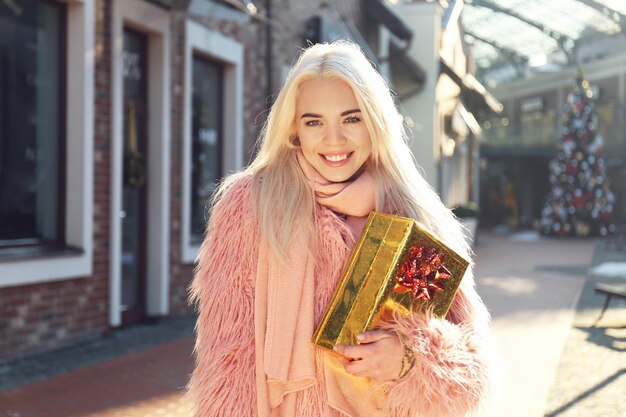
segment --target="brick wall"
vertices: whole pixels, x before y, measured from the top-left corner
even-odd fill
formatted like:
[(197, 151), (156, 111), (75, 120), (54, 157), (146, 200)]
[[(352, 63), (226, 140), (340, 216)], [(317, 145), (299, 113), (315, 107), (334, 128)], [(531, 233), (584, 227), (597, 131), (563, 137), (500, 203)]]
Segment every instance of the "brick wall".
[[(172, 195), (170, 243), (170, 310), (172, 315), (188, 314), (193, 310), (187, 303), (187, 288), (193, 276), (194, 265), (181, 262), (181, 231), (182, 179), (180, 175), (182, 168), (183, 115), (184, 55), (186, 14), (180, 12), (175, 14), (172, 20), (172, 43), (174, 48), (172, 55), (172, 160), (171, 197)], [(244, 48), (244, 107), (243, 111), (244, 163), (250, 160), (254, 144), (264, 119), (258, 117), (265, 108), (266, 81), (262, 46), (265, 42), (265, 34), (262, 23), (252, 20), (244, 24), (233, 21), (222, 21), (208, 17), (204, 18), (190, 17), (195, 21), (243, 44)]]
[(55, 282), (47, 284), (0, 289), (1, 308), (0, 314), (4, 328), (2, 330), (3, 336), (0, 342), (0, 356), (4, 362), (18, 357), (64, 346), (99, 336), (107, 329), (107, 293), (102, 282), (94, 277)]
[(95, 92), (94, 189), (94, 276), (56, 282), (15, 287), (0, 288), (0, 362), (8, 361), (19, 357), (76, 343), (100, 336), (108, 330), (108, 261), (109, 182), (110, 116), (110, 28), (111, 10), (108, 1), (96, 0)]
[[(175, 315), (189, 314), (193, 310), (187, 303), (187, 288), (193, 276), (194, 265), (182, 262), (181, 246), (182, 192), (182, 152), (184, 117), (184, 76), (185, 26), (188, 16), (181, 12), (173, 12), (171, 32), (172, 38), (172, 81), (171, 158), (171, 203), (170, 258), (170, 314)], [(244, 121), (243, 125), (244, 145), (244, 152), (249, 155), (260, 127), (248, 122), (255, 113), (255, 104), (262, 101), (259, 97), (259, 90), (264, 88), (263, 68), (256, 68), (254, 63), (258, 61), (256, 48), (249, 46), (252, 39), (263, 43), (262, 35), (258, 30), (259, 26), (258, 21), (243, 25), (232, 21), (221, 21), (211, 18), (192, 18), (197, 22), (245, 45), (244, 72), (245, 84), (244, 91)], [(256, 88), (248, 88), (253, 84)]]
[(189, 311), (186, 301), (186, 288), (192, 275), (192, 266), (181, 264), (181, 220), (182, 178), (180, 174), (182, 170), (182, 150), (184, 118), (184, 62), (185, 40), (185, 20), (184, 13), (173, 13), (171, 28), (171, 93), (171, 166), (170, 193), (171, 197), (170, 262), (171, 275), (170, 280), (170, 310), (172, 315), (180, 315)]

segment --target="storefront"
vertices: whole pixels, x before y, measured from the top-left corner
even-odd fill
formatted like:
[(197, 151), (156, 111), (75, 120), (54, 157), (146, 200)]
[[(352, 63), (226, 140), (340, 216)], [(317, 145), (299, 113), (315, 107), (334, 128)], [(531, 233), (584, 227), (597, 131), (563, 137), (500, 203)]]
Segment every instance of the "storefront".
[[(549, 191), (549, 162), (556, 156), (556, 147), (562, 137), (564, 104), (574, 87), (577, 69), (568, 68), (558, 73), (550, 74), (537, 74), (531, 78), (517, 81), (494, 89), (494, 94), (503, 102), (505, 110), (502, 115), (490, 119), (483, 124), (484, 140), (481, 146), (481, 224), (486, 226), (507, 225), (513, 228), (529, 228), (538, 229), (539, 218)], [(620, 223), (626, 216), (625, 209), (626, 191), (623, 185), (626, 181), (626, 136), (625, 132), (626, 108), (626, 56), (618, 55), (589, 63), (583, 68), (585, 77), (590, 83), (597, 120), (597, 131), (603, 140), (603, 158), (610, 189), (615, 194), (614, 217)]]

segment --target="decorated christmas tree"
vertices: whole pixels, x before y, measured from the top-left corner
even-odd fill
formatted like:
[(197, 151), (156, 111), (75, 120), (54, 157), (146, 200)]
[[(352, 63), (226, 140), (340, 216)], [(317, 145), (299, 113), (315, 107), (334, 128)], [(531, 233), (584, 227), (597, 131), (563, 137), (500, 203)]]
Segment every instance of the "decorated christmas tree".
[(597, 130), (598, 122), (593, 103), (593, 94), (589, 84), (580, 71), (576, 81), (575, 90), (569, 94), (565, 105), (561, 141), (557, 144), (556, 155), (549, 165), (551, 188), (541, 215), (541, 232), (548, 235), (567, 236), (584, 236), (599, 235), (604, 236), (615, 231), (612, 219), (614, 196), (609, 188), (602, 156), (603, 140)]

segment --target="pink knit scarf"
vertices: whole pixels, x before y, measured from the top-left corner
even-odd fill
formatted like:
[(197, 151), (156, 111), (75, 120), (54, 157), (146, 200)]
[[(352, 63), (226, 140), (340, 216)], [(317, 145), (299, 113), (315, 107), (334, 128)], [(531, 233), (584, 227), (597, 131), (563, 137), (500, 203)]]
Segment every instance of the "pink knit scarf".
[[(301, 234), (293, 237), (287, 256), (287, 262), (281, 262), (273, 256), (268, 243), (262, 239), (258, 260), (255, 295), (255, 337), (257, 405), (260, 417), (293, 416), (295, 411), (295, 395), (288, 395), (315, 385), (315, 349), (310, 342), (314, 331), (314, 273), (315, 261), (309, 254), (309, 237)], [(359, 234), (369, 213), (375, 209), (375, 187), (372, 175), (366, 170), (351, 182), (333, 183), (326, 180), (306, 160), (298, 151), (298, 161), (313, 189), (318, 203), (343, 216), (355, 235)]]
[(370, 212), (375, 209), (375, 201), (376, 199), (374, 182), (371, 173), (367, 170), (363, 171), (356, 179), (350, 182), (335, 183), (327, 180), (307, 161), (301, 152), (297, 152), (298, 161), (305, 175), (309, 181), (315, 193), (317, 203), (328, 208), (338, 214), (346, 216), (347, 223), (358, 237)]

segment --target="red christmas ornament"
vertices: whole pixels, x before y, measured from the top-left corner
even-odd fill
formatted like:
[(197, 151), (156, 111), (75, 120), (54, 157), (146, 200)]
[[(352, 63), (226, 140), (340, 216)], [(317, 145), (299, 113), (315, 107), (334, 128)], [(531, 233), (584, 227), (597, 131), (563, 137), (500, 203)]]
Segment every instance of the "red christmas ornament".
[(429, 300), (434, 296), (437, 291), (444, 290), (445, 284), (445, 280), (452, 276), (450, 272), (443, 264), (445, 254), (439, 253), (433, 248), (417, 246), (410, 249), (409, 255), (407, 259), (401, 266), (396, 277), (397, 284), (402, 287), (408, 288), (416, 299)]

